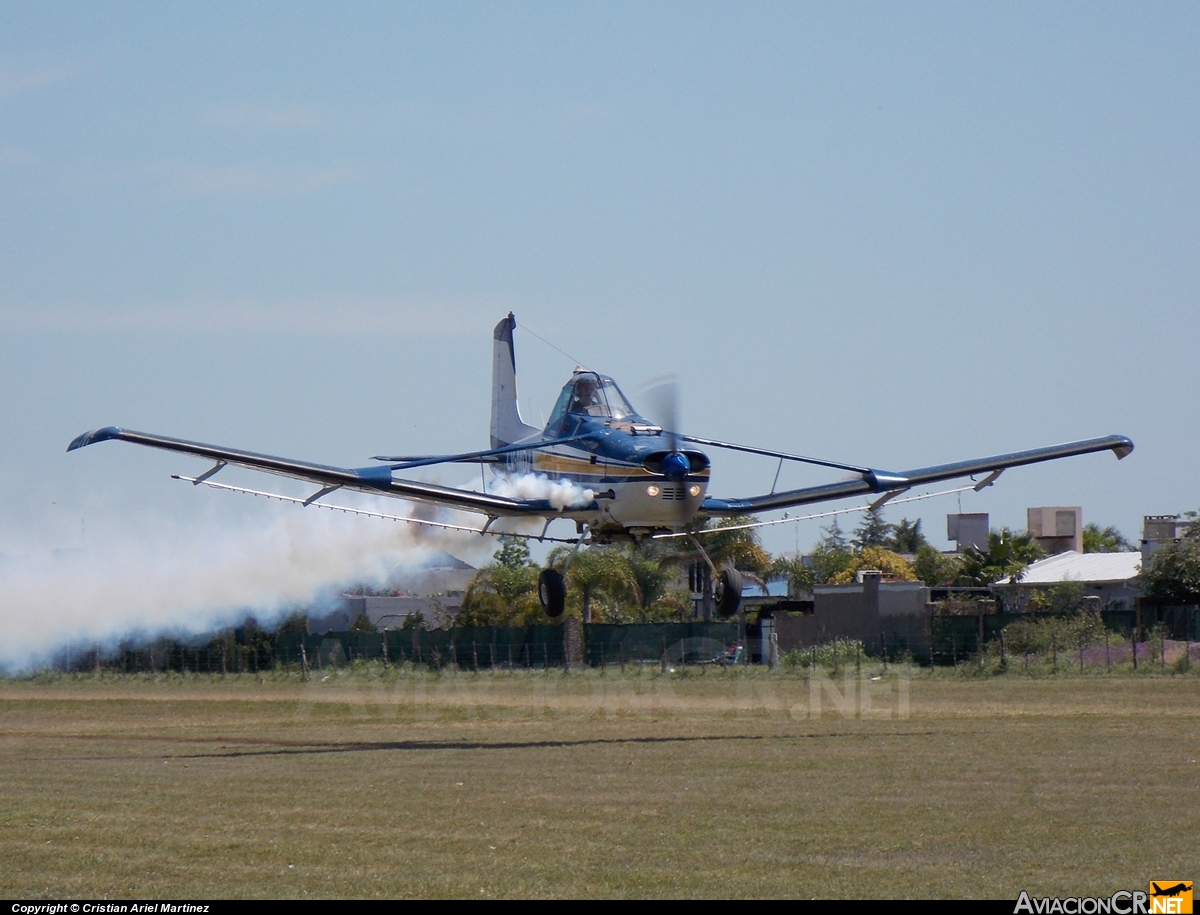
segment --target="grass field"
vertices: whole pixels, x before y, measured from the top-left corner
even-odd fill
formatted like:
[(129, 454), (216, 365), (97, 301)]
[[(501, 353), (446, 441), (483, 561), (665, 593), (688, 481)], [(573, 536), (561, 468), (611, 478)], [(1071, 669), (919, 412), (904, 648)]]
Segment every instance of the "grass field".
[(1200, 677), (970, 678), (916, 671), (882, 678), (814, 679), (755, 670), (662, 675), (657, 669), (576, 673), (423, 674), (362, 668), (306, 683), (291, 677), (64, 677), (0, 682), (0, 892), (12, 897), (157, 898), (233, 897), (566, 896), (1005, 897), (1020, 893), (1106, 895), (1123, 888), (1144, 890), (1149, 879), (1196, 879), (1200, 854)]

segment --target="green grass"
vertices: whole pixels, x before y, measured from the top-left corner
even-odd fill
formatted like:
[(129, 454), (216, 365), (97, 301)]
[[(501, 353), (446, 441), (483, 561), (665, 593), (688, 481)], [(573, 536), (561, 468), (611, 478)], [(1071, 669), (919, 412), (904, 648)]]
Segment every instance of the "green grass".
[(593, 896), (1017, 897), (1017, 893), (1106, 895), (1156, 879), (1194, 877), (1200, 804), (1200, 679), (1195, 676), (972, 678), (964, 673), (908, 671), (906, 714), (895, 669), (875, 683), (875, 716), (861, 714), (854, 667), (848, 681), (761, 670), (609, 671), (432, 675), (367, 666), (305, 683), (297, 675), (44, 677), (0, 682), (0, 892), (12, 897), (163, 898), (204, 897)]

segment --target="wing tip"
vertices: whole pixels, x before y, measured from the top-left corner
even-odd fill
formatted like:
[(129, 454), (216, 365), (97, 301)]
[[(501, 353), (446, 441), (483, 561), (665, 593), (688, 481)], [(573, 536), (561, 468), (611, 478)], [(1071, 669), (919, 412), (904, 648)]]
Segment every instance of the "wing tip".
[(78, 436), (68, 445), (67, 452), (73, 451), (98, 442), (117, 439), (122, 435), (122, 431), (119, 427), (109, 426), (86, 432)]

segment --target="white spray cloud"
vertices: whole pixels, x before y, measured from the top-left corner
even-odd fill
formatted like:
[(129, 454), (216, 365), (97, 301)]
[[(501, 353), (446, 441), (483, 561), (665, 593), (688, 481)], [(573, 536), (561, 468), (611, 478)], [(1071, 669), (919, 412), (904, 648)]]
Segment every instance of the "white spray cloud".
[(489, 488), (492, 493), (507, 497), (533, 500), (546, 499), (557, 510), (585, 507), (595, 499), (594, 491), (583, 487), (573, 481), (562, 479), (552, 480), (543, 474), (523, 473), (525, 474), (497, 474)]
[(432, 549), (468, 547), (477, 551), (480, 538), (467, 535), (430, 534), (409, 525), (315, 510), (281, 507), (278, 512), (232, 524), (209, 522), (182, 528), (167, 524), (118, 526), (101, 537), (89, 537), (89, 547), (56, 558), (8, 557), (0, 569), (0, 669), (11, 672), (35, 668), (51, 660), (68, 645), (111, 648), (121, 639), (194, 635), (239, 622), (251, 613), (262, 623), (318, 599), (333, 586), (362, 581), (382, 582), (397, 565), (411, 565)]

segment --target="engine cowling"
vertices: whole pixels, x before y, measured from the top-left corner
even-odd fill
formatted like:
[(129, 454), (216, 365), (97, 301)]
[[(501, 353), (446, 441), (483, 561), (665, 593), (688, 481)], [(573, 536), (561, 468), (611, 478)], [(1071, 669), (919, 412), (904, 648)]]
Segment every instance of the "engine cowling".
[(664, 451), (652, 453), (644, 460), (642, 466), (649, 472), (660, 475), (673, 482), (681, 482), (690, 474), (698, 473), (709, 469), (710, 462), (706, 455), (697, 451)]

